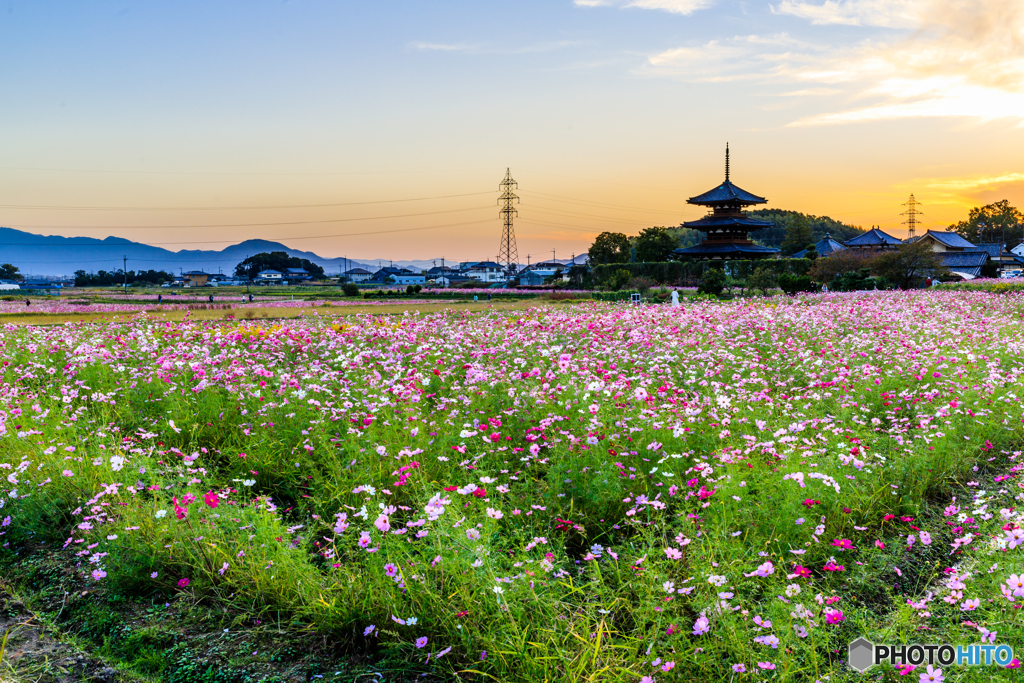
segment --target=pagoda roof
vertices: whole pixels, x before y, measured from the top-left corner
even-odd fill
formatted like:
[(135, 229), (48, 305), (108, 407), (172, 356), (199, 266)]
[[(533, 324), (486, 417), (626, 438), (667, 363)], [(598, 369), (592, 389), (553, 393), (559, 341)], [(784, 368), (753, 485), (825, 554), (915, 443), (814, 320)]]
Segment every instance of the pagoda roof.
[(755, 219), (744, 216), (717, 216), (712, 214), (695, 221), (684, 222), (682, 226), (694, 229), (707, 230), (710, 228), (718, 228), (741, 227), (752, 229), (758, 229), (770, 227), (774, 225), (772, 222)]
[(778, 253), (779, 249), (753, 244), (721, 243), (706, 242), (695, 246), (681, 249), (677, 249), (673, 252), (678, 255), (685, 256), (724, 255), (739, 254), (773, 254)]
[(750, 193), (735, 185), (727, 178), (722, 184), (711, 190), (697, 196), (688, 199), (687, 204), (710, 205), (731, 203), (748, 204), (759, 204), (766, 203), (767, 199)]

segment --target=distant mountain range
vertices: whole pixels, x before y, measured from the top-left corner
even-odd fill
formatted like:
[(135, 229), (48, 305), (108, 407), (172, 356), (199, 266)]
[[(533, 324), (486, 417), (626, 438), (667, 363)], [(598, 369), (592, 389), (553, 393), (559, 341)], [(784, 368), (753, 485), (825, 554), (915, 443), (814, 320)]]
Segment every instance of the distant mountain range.
[[(180, 271), (200, 270), (212, 273), (233, 273), (236, 265), (248, 256), (263, 252), (284, 251), (291, 256), (307, 259), (323, 267), (328, 275), (337, 274), (347, 268), (363, 268), (371, 272), (378, 270), (378, 264), (386, 266), (392, 263), (389, 259), (371, 260), (358, 260), (339, 258), (324, 258), (312, 252), (293, 249), (279, 242), (253, 239), (218, 250), (184, 250), (176, 252), (116, 237), (105, 238), (45, 236), (8, 228), (0, 228), (0, 263), (10, 263), (18, 267), (23, 275), (52, 276), (69, 276), (79, 269), (88, 272), (120, 270), (123, 266), (122, 257), (127, 256), (127, 270), (165, 270), (176, 274)], [(434, 260), (394, 261), (394, 265), (419, 271), (434, 266)]]

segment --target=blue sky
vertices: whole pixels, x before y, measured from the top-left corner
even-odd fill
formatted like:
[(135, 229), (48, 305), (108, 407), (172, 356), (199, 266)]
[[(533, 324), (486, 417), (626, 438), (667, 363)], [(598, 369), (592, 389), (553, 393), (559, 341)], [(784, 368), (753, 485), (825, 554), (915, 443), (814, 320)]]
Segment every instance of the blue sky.
[(1024, 204), (1021, 125), (1024, 120), (1024, 9), (1009, 0), (822, 0), (763, 2), (715, 0), (554, 0), (546, 2), (112, 2), (70, 3), (5, 1), (0, 10), (0, 224), (51, 234), (118, 235), (179, 248), (265, 236), (330, 255), (372, 258), (493, 257), (500, 232), (491, 195), (366, 205), (350, 203), (493, 192), (508, 166), (520, 184), (520, 252), (579, 252), (603, 229), (634, 233), (646, 225), (671, 224), (700, 215), (684, 201), (720, 181), (724, 142), (732, 144), (736, 182), (770, 199), (770, 207), (807, 211), (899, 233), (901, 204), (912, 191), (925, 203), (926, 226), (937, 228), (962, 217), (968, 207), (1005, 196)]

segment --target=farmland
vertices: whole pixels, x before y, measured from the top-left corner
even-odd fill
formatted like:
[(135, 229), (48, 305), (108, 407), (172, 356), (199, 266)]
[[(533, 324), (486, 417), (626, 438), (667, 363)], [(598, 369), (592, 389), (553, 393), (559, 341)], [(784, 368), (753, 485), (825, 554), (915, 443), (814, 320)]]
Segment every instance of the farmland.
[[(157, 311), (119, 311), (119, 320), (5, 325), (0, 332), (0, 464), (6, 478), (0, 512), (8, 587), (33, 595), (54, 624), (99, 644), (124, 680), (351, 680), (353, 668), (390, 679), (537, 681), (846, 680), (846, 645), (860, 635), (876, 642), (1020, 643), (1024, 578), (1019, 477), (1024, 426), (1024, 294), (975, 291), (920, 291), (685, 302), (684, 306), (532, 302), (501, 307), (431, 306), (332, 308), (289, 320), (165, 318)], [(136, 614), (156, 610), (161, 625), (196, 623), (239, 638), (183, 660), (117, 645), (132, 639), (103, 616), (123, 613), (127, 602)], [(294, 674), (253, 645), (274, 620), (279, 640), (314, 638), (336, 657)], [(42, 566), (75, 591), (61, 604), (31, 572)], [(991, 680), (1013, 669), (958, 669), (954, 680)], [(871, 671), (890, 680), (915, 680), (923, 672), (882, 667)]]

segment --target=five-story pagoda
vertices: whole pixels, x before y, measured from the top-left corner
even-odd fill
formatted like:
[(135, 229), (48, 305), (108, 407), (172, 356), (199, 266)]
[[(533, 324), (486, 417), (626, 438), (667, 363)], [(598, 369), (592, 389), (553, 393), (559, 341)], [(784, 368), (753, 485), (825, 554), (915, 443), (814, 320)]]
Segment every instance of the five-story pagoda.
[(773, 226), (772, 222), (749, 218), (743, 210), (744, 206), (767, 203), (767, 199), (751, 194), (730, 182), (729, 151), (727, 143), (725, 163), (725, 181), (717, 187), (700, 195), (688, 199), (686, 203), (710, 207), (713, 211), (699, 220), (682, 223), (682, 227), (700, 230), (707, 235), (700, 245), (674, 251), (677, 256), (704, 259), (754, 259), (771, 257), (779, 252), (775, 249), (755, 244), (749, 239), (748, 232)]

